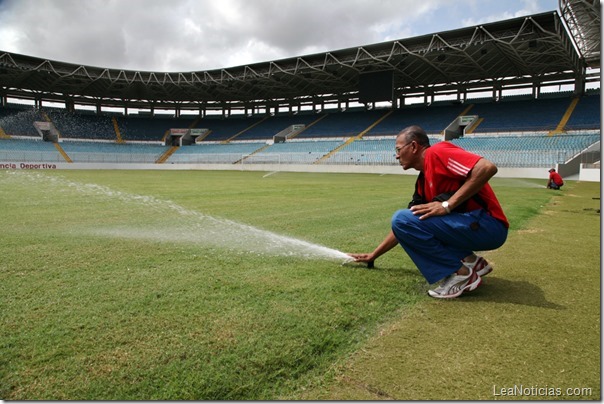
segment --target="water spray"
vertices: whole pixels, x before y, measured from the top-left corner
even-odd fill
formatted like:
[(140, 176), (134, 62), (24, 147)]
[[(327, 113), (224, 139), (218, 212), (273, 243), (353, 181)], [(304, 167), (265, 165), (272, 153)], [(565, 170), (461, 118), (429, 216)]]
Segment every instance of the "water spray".
[[(197, 211), (188, 209), (168, 200), (161, 200), (151, 196), (131, 194), (96, 184), (87, 184), (71, 181), (61, 177), (44, 175), (36, 172), (20, 172), (13, 172), (14, 179), (21, 183), (25, 180), (41, 185), (48, 185), (54, 190), (63, 191), (70, 189), (78, 194), (103, 199), (115, 200), (125, 204), (141, 207), (154, 214), (148, 216), (155, 218), (153, 222), (144, 225), (134, 222), (108, 226), (98, 225), (91, 229), (83, 229), (86, 233), (99, 236), (133, 239), (141, 239), (162, 242), (166, 240), (178, 243), (197, 244), (205, 246), (225, 248), (245, 252), (273, 256), (287, 256), (314, 259), (327, 259), (347, 263), (354, 259), (341, 251), (299, 239), (279, 234), (227, 219), (214, 217)], [(168, 223), (164, 220), (166, 211), (174, 212)]]

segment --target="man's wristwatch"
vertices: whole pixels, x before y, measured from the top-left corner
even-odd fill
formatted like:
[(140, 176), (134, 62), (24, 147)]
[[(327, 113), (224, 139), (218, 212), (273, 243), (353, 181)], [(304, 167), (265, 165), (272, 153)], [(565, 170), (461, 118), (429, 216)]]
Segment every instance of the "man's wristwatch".
[(448, 201), (444, 201), (443, 203), (442, 201), (442, 206), (445, 210), (447, 214), (450, 214), (451, 212), (449, 208), (449, 204)]

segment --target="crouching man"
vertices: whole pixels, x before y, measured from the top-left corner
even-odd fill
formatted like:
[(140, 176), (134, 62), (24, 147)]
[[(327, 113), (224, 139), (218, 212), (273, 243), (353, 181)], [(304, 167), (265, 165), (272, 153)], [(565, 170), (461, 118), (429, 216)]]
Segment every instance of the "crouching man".
[(440, 285), (428, 291), (433, 298), (455, 298), (465, 292), (475, 290), (481, 283), (481, 278), (491, 272), (493, 268), (483, 257), (476, 255), (474, 251), (483, 251), (496, 249), (503, 245), (507, 238), (509, 224), (497, 198), (488, 182), (497, 172), (497, 167), (491, 162), (477, 155), (468, 152), (452, 143), (444, 141), (431, 146), (426, 132), (420, 126), (411, 126), (401, 131), (396, 138), (396, 158), (404, 170), (413, 168), (419, 171), (413, 198), (408, 207), (393, 213), (391, 231), (372, 253), (349, 254), (357, 262), (372, 262), (399, 244), (405, 250), (427, 281), (431, 284), (441, 281)]

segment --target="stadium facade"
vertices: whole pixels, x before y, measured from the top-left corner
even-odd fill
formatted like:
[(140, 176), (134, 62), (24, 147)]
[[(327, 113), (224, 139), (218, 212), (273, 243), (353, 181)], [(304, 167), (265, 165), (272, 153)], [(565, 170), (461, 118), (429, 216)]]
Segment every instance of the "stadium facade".
[[(455, 30), (309, 55), (214, 70), (170, 73), (122, 70), (73, 64), (0, 51), (0, 98), (3, 110), (8, 110), (14, 101), (31, 103), (38, 110), (58, 103), (65, 112), (76, 113), (82, 109), (93, 110), (99, 118), (109, 110), (122, 110), (117, 114), (126, 117), (134, 111), (150, 119), (157, 118), (157, 111), (168, 112), (170, 118), (194, 117), (187, 129), (197, 130), (198, 140), (210, 130), (199, 123), (207, 117), (218, 116), (223, 119), (238, 117), (247, 119), (338, 112), (376, 112), (394, 113), (420, 107), (424, 109), (437, 106), (460, 107), (459, 113), (432, 133), (446, 141), (472, 134), (467, 130), (483, 116), (470, 114), (464, 107), (479, 100), (497, 104), (516, 94), (522, 94), (521, 100), (545, 100), (561, 89), (570, 89), (559, 94), (578, 101), (592, 97), (588, 104), (593, 105), (594, 93), (599, 98), (600, 68), (600, 1), (560, 0), (558, 10)], [(529, 132), (534, 135), (572, 134), (578, 129), (599, 133), (600, 119), (572, 126), (564, 126), (572, 113), (569, 106), (552, 127), (523, 128), (521, 123), (492, 128), (489, 132), (504, 132), (522, 137)], [(372, 133), (369, 126), (378, 124), (381, 116), (360, 131), (317, 136), (322, 140), (339, 139), (343, 142), (313, 162), (325, 161), (353, 140), (392, 135), (392, 133)], [(165, 146), (181, 146), (191, 132), (176, 133), (171, 139), (167, 133), (160, 138)], [(216, 139), (217, 144), (235, 143), (244, 139), (237, 136)], [(121, 144), (120, 124), (114, 116), (115, 142)], [(3, 127), (0, 136), (7, 137), (19, 135)], [(267, 137), (271, 142), (278, 138), (279, 130)], [(52, 117), (45, 113), (41, 119), (52, 124)], [(49, 135), (50, 130), (37, 128), (37, 133)], [(184, 129), (181, 122), (174, 121), (174, 129)], [(69, 161), (69, 155), (62, 152), (63, 161)], [(94, 140), (108, 140), (86, 134)], [(253, 160), (240, 157), (237, 162)], [(289, 140), (286, 133), (281, 140)]]

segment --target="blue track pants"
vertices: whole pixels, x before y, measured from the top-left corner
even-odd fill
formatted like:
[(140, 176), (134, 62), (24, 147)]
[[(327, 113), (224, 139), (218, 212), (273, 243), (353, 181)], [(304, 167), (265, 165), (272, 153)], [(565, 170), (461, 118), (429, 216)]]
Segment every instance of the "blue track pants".
[(447, 215), (431, 217), (421, 220), (408, 209), (396, 211), (392, 219), (392, 229), (396, 238), (429, 283), (434, 283), (452, 274), (461, 268), (461, 260), (476, 251), (493, 250), (503, 245), (507, 237), (508, 231), (504, 224), (492, 217), (482, 209), (464, 213), (453, 212)]

